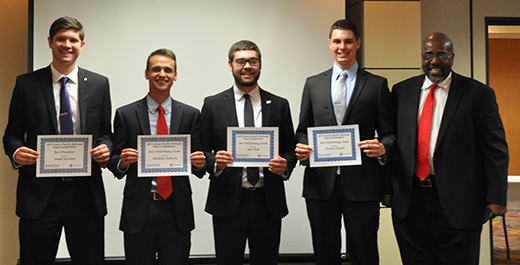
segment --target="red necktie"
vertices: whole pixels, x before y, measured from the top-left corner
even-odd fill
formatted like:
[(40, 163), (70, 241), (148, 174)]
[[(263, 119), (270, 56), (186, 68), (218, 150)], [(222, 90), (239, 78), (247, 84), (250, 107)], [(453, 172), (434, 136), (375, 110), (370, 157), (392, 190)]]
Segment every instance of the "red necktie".
[(430, 91), (425, 101), (419, 123), (418, 130), (418, 138), (417, 157), (416, 162), (415, 173), (422, 181), (427, 178), (430, 173), (429, 154), (430, 139), (432, 118), (434, 98), (434, 92), (437, 87), (436, 83), (430, 86)]
[[(160, 176), (158, 177), (157, 178), (157, 191), (162, 198), (166, 199), (170, 196), (173, 191), (171, 179), (171, 176)], [(159, 105), (157, 109), (159, 110), (159, 116), (157, 122), (157, 135), (168, 135), (169, 133), (167, 124), (165, 119), (163, 106)]]

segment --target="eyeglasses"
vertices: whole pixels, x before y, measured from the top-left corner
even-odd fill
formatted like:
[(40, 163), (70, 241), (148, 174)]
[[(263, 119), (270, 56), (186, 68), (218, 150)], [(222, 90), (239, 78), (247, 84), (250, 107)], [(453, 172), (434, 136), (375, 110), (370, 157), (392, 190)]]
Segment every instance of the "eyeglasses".
[(235, 63), (240, 67), (244, 67), (247, 63), (249, 63), (251, 67), (255, 67), (259, 65), (259, 59), (255, 58), (247, 59), (240, 58), (238, 59), (234, 59)]
[(436, 54), (428, 53), (423, 53), (422, 56), (424, 60), (432, 60), (436, 57), (441, 60), (445, 60), (449, 59), (452, 55), (454, 53), (440, 53)]

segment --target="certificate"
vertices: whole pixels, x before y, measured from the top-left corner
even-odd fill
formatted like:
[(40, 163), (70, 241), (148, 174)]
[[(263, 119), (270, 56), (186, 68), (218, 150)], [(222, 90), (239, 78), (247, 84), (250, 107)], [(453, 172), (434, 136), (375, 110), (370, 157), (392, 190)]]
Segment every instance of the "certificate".
[(182, 175), (183, 176), (190, 175), (191, 173), (190, 151), (191, 141), (190, 135), (164, 135), (144, 136), (138, 136), (138, 177), (176, 176)]
[(91, 176), (91, 158), (90, 151), (92, 148), (92, 135), (39, 135), (37, 138), (37, 150), (39, 154), (36, 165), (36, 177), (68, 177)]
[(310, 167), (338, 166), (361, 165), (361, 150), (357, 144), (359, 141), (359, 127), (357, 124), (354, 125), (320, 127), (308, 128), (309, 145), (313, 148), (313, 150), (310, 155)]
[(278, 156), (278, 127), (227, 127), (227, 150), (232, 153), (233, 163), (227, 165), (231, 167), (268, 167), (270, 160)]

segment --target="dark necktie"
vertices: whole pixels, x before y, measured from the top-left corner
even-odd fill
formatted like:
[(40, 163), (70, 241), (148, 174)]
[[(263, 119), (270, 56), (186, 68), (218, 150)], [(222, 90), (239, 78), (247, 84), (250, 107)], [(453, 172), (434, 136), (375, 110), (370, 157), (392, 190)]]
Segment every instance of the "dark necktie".
[[(158, 177), (157, 178), (157, 191), (159, 194), (163, 199), (167, 199), (171, 194), (173, 192), (171, 176), (160, 176)], [(157, 122), (157, 135), (168, 135), (169, 133), (168, 128), (164, 114), (164, 110), (162, 106), (160, 105), (158, 106), (159, 116)]]
[(417, 157), (416, 162), (415, 173), (422, 181), (426, 179), (430, 173), (429, 154), (430, 141), (432, 118), (434, 98), (434, 92), (437, 87), (437, 84), (431, 84), (430, 91), (425, 101), (419, 123), (418, 130), (418, 136)]
[(64, 76), (61, 80), (62, 82), (62, 86), (60, 92), (60, 113), (59, 117), (60, 125), (60, 134), (66, 135), (70, 135), (74, 134), (74, 133), (71, 108), (70, 103), (69, 94), (66, 85), (68, 78)]
[[(250, 96), (249, 94), (244, 94), (245, 101), (244, 110), (244, 123), (245, 127), (254, 127), (254, 116), (253, 109), (251, 101)], [(247, 167), (247, 178), (248, 182), (252, 184), (253, 186), (256, 185), (259, 180), (259, 171), (258, 167)]]

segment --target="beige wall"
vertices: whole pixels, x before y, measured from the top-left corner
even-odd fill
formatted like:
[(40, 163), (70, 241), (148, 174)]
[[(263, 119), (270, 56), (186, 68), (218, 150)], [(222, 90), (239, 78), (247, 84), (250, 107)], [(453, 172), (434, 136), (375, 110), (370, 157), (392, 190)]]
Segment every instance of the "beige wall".
[[(0, 68), (0, 129), (2, 137), (7, 121), (9, 103), (16, 76), (25, 72), (27, 68), (27, 42), (28, 22), (27, 18), (28, 10), (28, 5), (27, 1), (8, 1), (2, 0), (0, 11), (0, 34), (1, 38), (0, 45), (0, 57), (1, 59)], [(0, 192), (0, 264), (16, 264), (18, 256), (18, 219), (15, 214), (15, 197), (17, 177), (17, 172), (12, 169), (9, 159), (3, 153), (3, 147), (0, 158)]]

